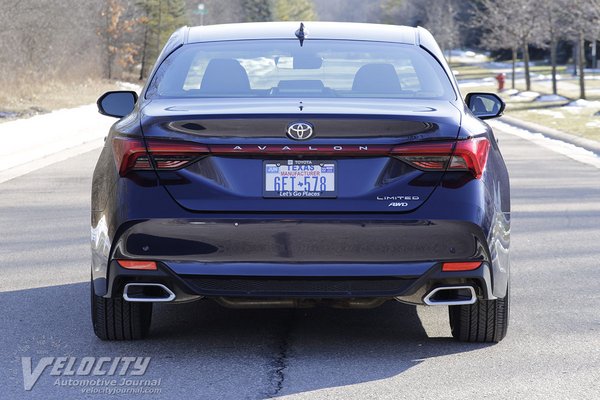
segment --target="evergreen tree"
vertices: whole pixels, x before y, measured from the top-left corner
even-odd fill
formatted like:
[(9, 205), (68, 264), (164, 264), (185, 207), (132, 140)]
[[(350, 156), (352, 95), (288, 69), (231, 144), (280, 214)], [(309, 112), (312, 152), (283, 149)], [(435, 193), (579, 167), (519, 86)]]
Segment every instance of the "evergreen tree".
[(186, 4), (185, 0), (139, 0), (135, 3), (140, 10), (144, 23), (142, 42), (140, 57), (141, 68), (140, 73), (140, 79), (144, 79), (152, 66), (151, 64), (158, 56), (162, 48), (173, 32), (182, 26), (187, 25)]
[(258, 22), (271, 21), (272, 17), (271, 6), (271, 0), (242, 0), (241, 4), (245, 22)]
[(317, 14), (314, 8), (314, 3), (310, 0), (295, 0), (291, 1), (287, 0), (275, 0), (275, 16), (276, 20), (285, 21), (309, 21), (317, 19)]

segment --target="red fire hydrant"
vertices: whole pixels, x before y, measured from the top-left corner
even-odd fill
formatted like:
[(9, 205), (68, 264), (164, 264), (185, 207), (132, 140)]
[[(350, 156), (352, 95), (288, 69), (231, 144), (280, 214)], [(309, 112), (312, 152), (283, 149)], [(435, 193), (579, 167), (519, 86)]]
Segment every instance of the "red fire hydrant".
[(494, 78), (497, 80), (498, 86), (498, 91), (500, 91), (504, 90), (505, 78), (506, 77), (505, 73), (500, 73)]

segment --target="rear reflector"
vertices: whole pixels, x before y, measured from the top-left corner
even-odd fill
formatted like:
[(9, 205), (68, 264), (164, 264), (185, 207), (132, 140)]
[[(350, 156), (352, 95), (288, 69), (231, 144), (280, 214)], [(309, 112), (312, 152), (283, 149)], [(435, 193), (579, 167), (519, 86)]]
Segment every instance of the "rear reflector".
[(457, 271), (471, 271), (476, 269), (481, 266), (482, 262), (479, 261), (475, 262), (446, 262), (442, 264), (442, 271), (446, 272)]
[(122, 267), (126, 269), (135, 270), (157, 270), (156, 262), (152, 261), (125, 260), (117, 260), (118, 264)]

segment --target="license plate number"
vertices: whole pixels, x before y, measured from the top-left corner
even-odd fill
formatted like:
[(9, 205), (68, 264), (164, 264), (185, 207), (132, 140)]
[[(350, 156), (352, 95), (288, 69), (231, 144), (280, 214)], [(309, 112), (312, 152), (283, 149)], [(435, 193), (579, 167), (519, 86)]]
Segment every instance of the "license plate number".
[(264, 161), (264, 184), (263, 193), (264, 197), (277, 198), (333, 198), (337, 196), (336, 181), (336, 163), (332, 161), (302, 160), (285, 160), (281, 161)]

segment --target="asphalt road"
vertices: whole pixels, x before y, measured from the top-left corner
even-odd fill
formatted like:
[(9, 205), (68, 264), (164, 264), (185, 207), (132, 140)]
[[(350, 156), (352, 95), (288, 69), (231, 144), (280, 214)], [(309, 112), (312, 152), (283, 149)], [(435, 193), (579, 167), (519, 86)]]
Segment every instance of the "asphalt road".
[(80, 386), (61, 386), (48, 367), (32, 389), (25, 392), (21, 357), (31, 357), (34, 365), (43, 357), (152, 357), (144, 378), (158, 379), (159, 394), (125, 396), (131, 398), (256, 399), (270, 397), (325, 399), (600, 399), (600, 169), (580, 163), (515, 136), (500, 134), (500, 142), (511, 172), (513, 197), (511, 326), (507, 338), (498, 345), (461, 344), (451, 340), (446, 308), (418, 308), (392, 303), (373, 310), (227, 310), (209, 302), (156, 307), (151, 337), (143, 342), (109, 343), (97, 340), (91, 329), (89, 314), (89, 198), (90, 178), (98, 151), (81, 155), (0, 184), (0, 399), (41, 398), (105, 398), (100, 394), (83, 395)]

